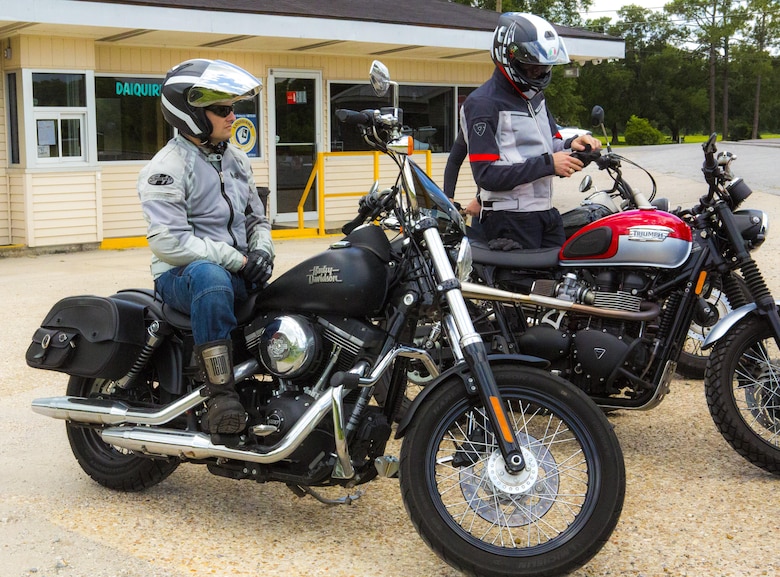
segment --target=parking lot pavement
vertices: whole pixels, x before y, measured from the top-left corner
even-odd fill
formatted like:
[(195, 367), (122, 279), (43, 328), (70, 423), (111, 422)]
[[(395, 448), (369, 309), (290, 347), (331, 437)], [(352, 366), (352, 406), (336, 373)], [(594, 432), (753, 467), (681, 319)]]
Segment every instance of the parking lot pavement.
[[(148, 249), (0, 258), (0, 525), (0, 574), (4, 577), (113, 577), (299, 576), (454, 577), (458, 574), (433, 555), (419, 538), (405, 515), (396, 480), (381, 480), (370, 484), (365, 495), (349, 507), (326, 507), (310, 499), (298, 499), (279, 484), (262, 485), (213, 477), (201, 466), (183, 465), (166, 482), (140, 494), (110, 492), (88, 479), (71, 454), (62, 422), (31, 413), (31, 399), (64, 394), (66, 376), (28, 368), (23, 359), (30, 337), (52, 304), (64, 296), (79, 294), (107, 295), (126, 287), (150, 287)], [(628, 485), (623, 514), (612, 537), (599, 554), (573, 577), (742, 576), (776, 575), (780, 570), (776, 542), (780, 527), (780, 480), (743, 461), (721, 438), (708, 415), (701, 382), (674, 379), (670, 393), (660, 406), (645, 413), (619, 412), (610, 416), (625, 455)], [(334, 239), (277, 241), (276, 275), (327, 246)], [(658, 174), (660, 193), (678, 205), (703, 194), (701, 177)], [(771, 236), (756, 255), (775, 295), (780, 296), (779, 238)], [(756, 193), (746, 205), (766, 210), (774, 219), (780, 215), (780, 197), (753, 187)], [(571, 182), (560, 183), (560, 198), (576, 204), (581, 197)]]

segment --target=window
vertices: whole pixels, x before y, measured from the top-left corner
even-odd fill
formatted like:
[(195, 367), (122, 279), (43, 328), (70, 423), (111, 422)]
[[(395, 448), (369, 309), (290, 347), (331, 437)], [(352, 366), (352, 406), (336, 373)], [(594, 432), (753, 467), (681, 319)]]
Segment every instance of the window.
[[(399, 107), (403, 109), (404, 133), (414, 138), (415, 149), (437, 152), (449, 152), (456, 135), (457, 125), (455, 114), (455, 88), (448, 86), (399, 85)], [(330, 83), (331, 132), (331, 151), (342, 151), (371, 150), (353, 127), (348, 127), (339, 123), (335, 116), (335, 110), (342, 108), (356, 110), (374, 109), (391, 105), (391, 96), (381, 99), (376, 96), (369, 84)]]
[(103, 76), (95, 78), (95, 100), (98, 161), (136, 160), (149, 160), (173, 136), (173, 130), (163, 118), (160, 103), (161, 78)]
[(49, 160), (80, 161), (86, 160), (85, 147), (86, 83), (84, 74), (66, 73), (33, 73), (33, 105), (36, 134), (37, 158), (44, 162)]
[(60, 73), (33, 73), (33, 105), (37, 107), (86, 107), (86, 89), (85, 78), (84, 74)]
[(9, 73), (7, 76), (7, 91), (8, 113), (8, 131), (10, 158), (10, 164), (20, 164), (20, 159), (19, 125), (17, 96), (17, 86), (16, 73)]

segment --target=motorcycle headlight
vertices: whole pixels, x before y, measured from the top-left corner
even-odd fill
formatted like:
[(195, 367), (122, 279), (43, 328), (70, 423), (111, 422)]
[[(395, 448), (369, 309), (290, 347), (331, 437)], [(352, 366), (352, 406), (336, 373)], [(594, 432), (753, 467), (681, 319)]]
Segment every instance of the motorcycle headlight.
[(471, 275), (473, 262), (471, 246), (468, 238), (464, 236), (461, 241), (456, 263), (456, 275), (461, 282), (467, 281)]
[(736, 209), (740, 204), (752, 194), (751, 188), (746, 184), (742, 178), (736, 178), (726, 186), (727, 193), (728, 191), (730, 203), (732, 210)]
[(751, 250), (759, 247), (765, 240), (768, 233), (769, 221), (767, 213), (761, 210), (755, 209), (747, 209), (734, 212), (734, 216), (742, 237), (747, 241)]

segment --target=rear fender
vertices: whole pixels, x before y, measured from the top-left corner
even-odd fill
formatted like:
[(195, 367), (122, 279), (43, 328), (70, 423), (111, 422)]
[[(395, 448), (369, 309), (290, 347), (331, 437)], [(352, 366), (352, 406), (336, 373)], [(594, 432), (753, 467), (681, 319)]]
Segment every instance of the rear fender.
[[(701, 348), (705, 350), (711, 347), (739, 322), (749, 314), (753, 314), (757, 308), (756, 302), (751, 302), (729, 313), (715, 325), (706, 337)], [(780, 300), (775, 301), (776, 306), (780, 307)]]
[[(395, 438), (401, 438), (405, 434), (405, 430), (412, 421), (419, 407), (424, 403), (426, 398), (436, 389), (446, 383), (457, 381), (463, 385), (469, 395), (477, 396), (477, 388), (468, 366), (465, 362), (461, 362), (442, 373), (427, 385), (423, 389), (416, 397), (398, 426)], [(526, 355), (497, 354), (488, 356), (488, 361), (492, 367), (510, 364), (529, 367), (546, 368), (549, 364), (548, 360)]]

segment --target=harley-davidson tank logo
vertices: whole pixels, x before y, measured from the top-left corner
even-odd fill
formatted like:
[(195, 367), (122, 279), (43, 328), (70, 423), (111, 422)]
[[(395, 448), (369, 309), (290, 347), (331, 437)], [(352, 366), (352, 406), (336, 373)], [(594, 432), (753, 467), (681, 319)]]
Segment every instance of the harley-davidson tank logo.
[(673, 231), (673, 229), (663, 226), (646, 225), (629, 228), (628, 240), (644, 242), (663, 242)]
[(310, 284), (337, 283), (343, 282), (338, 273), (340, 273), (340, 269), (329, 266), (314, 266), (307, 275), (308, 283)]

